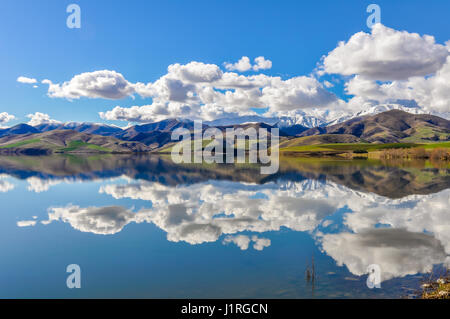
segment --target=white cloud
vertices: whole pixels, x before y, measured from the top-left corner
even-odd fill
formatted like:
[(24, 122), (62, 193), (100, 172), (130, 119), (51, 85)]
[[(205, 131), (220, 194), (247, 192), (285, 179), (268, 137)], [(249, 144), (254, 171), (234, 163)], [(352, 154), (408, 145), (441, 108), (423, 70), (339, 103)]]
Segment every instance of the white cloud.
[(198, 118), (198, 112), (188, 105), (181, 103), (170, 102), (165, 104), (159, 103), (153, 103), (152, 105), (134, 106), (128, 108), (117, 106), (111, 110), (104, 112), (99, 112), (100, 118), (108, 120), (119, 120), (133, 122), (150, 122), (162, 120), (168, 118), (187, 118), (194, 119)]
[(237, 246), (242, 250), (247, 250), (251, 241), (249, 237), (245, 235), (237, 235), (235, 236), (226, 236), (223, 241), (224, 244), (233, 243)]
[(238, 62), (234, 63), (230, 63), (228, 62), (224, 63), (225, 68), (230, 71), (234, 71), (245, 72), (251, 70), (257, 71), (265, 69), (270, 69), (272, 66), (272, 61), (268, 60), (267, 60), (262, 56), (260, 56), (254, 59), (255, 63), (256, 64), (252, 65), (248, 56), (243, 56)]
[(444, 113), (450, 111), (450, 55), (442, 68), (433, 75), (428, 77), (416, 77), (401, 81), (395, 81), (380, 83), (360, 76), (356, 76), (351, 79), (345, 84), (347, 93), (356, 96), (350, 101), (350, 105), (360, 106), (370, 101), (379, 104), (394, 102), (400, 100), (414, 101), (422, 108), (424, 112), (436, 112)]
[(150, 122), (173, 117), (184, 118), (210, 120), (226, 116), (251, 115), (257, 113), (251, 108), (268, 108), (270, 112), (286, 113), (293, 110), (313, 108), (324, 108), (333, 104), (339, 107), (344, 104), (334, 94), (327, 91), (320, 82), (313, 78), (304, 76), (283, 80), (279, 77), (272, 77), (261, 74), (250, 76), (245, 76), (230, 72), (222, 73), (212, 66), (198, 63), (190, 63), (186, 69), (182, 65), (169, 66), (169, 72), (152, 84), (137, 84), (139, 94), (145, 94), (153, 98), (153, 104), (126, 108), (118, 106), (109, 111), (99, 113), (103, 119), (112, 120), (122, 120), (134, 122)]
[(65, 98), (71, 100), (83, 97), (93, 98), (116, 99), (121, 99), (132, 95), (135, 91), (134, 86), (125, 79), (121, 73), (109, 70), (100, 70), (102, 71), (87, 72), (76, 75), (69, 81), (59, 84), (55, 84), (49, 80), (43, 80), (42, 83), (49, 85), (48, 92), (48, 96), (55, 98)]
[[(151, 102), (129, 107), (118, 106), (99, 113), (102, 119), (135, 122), (151, 122), (169, 118), (182, 118), (212, 120), (225, 117), (229, 118), (246, 115), (259, 115), (254, 109), (265, 109), (263, 116), (302, 118), (315, 123), (325, 123), (360, 112), (372, 106), (386, 104), (416, 104), (420, 112), (442, 115), (450, 109), (450, 68), (449, 47), (436, 43), (432, 36), (399, 31), (377, 24), (370, 33), (358, 32), (346, 42), (342, 42), (324, 58), (318, 74), (333, 73), (341, 75), (344, 80), (346, 93), (353, 96), (346, 103), (329, 90), (333, 84), (327, 81), (319, 81), (313, 76), (297, 76), (284, 78), (262, 74), (245, 75), (221, 70), (219, 66), (195, 61), (183, 65), (178, 63), (169, 65), (165, 74), (153, 82), (142, 82), (132, 83), (126, 80), (122, 74), (107, 70), (84, 73), (75, 76), (70, 80), (61, 84), (54, 84), (47, 79), (42, 82), (49, 84), (48, 96), (72, 99), (84, 97), (93, 98), (120, 99), (137, 94), (144, 98), (151, 98)], [(225, 69), (243, 72), (251, 70), (258, 71), (271, 68), (272, 62), (259, 55), (252, 63), (249, 57), (244, 56), (236, 63), (225, 63)]]
[(17, 78), (17, 82), (22, 83), (28, 84), (32, 84), (37, 83), (37, 80), (34, 78), (29, 78), (24, 76), (20, 76)]
[(358, 74), (369, 79), (386, 81), (393, 80), (405, 80), (411, 77), (428, 75), (433, 74), (439, 70), (445, 62), (449, 54), (448, 50), (444, 45), (436, 44), (434, 37), (427, 35), (420, 36), (418, 33), (410, 33), (406, 31), (399, 31), (377, 24), (372, 29), (372, 33), (368, 34), (363, 32), (356, 33), (346, 42), (340, 42), (337, 48), (330, 52), (323, 60), (323, 72), (345, 75), (351, 75)]
[(302, 76), (289, 79), (285, 81), (279, 79), (274, 79), (271, 85), (263, 88), (261, 100), (275, 111), (286, 111), (290, 110), (317, 107), (324, 107), (329, 106), (334, 103), (337, 105), (338, 100), (334, 94), (326, 90), (316, 79), (310, 77)]
[(49, 115), (44, 113), (38, 112), (37, 112), (33, 114), (28, 114), (27, 116), (30, 120), (27, 124), (32, 126), (36, 126), (42, 124), (55, 124), (60, 123), (59, 121), (51, 119)]
[(257, 63), (253, 66), (253, 70), (256, 71), (262, 70), (264, 69), (268, 69), (272, 68), (272, 61), (268, 60), (267, 60), (262, 56), (258, 56), (260, 57), (255, 58), (255, 63)]
[(199, 62), (194, 61), (184, 65), (177, 64), (173, 64), (168, 67), (168, 75), (187, 83), (213, 82), (218, 80), (222, 77), (223, 73), (217, 65), (213, 64), (206, 64)]
[(243, 56), (238, 62), (234, 63), (227, 63), (229, 62), (224, 63), (225, 68), (230, 71), (236, 70), (240, 72), (244, 72), (250, 70), (252, 67), (250, 60), (247, 56)]
[(17, 224), (18, 227), (26, 227), (35, 226), (37, 222), (33, 220), (30, 220), (26, 221), (18, 221)]
[(6, 112), (2, 112), (1, 114), (0, 112), (0, 124), (3, 124), (8, 122), (16, 118), (15, 117), (15, 116), (10, 114)]

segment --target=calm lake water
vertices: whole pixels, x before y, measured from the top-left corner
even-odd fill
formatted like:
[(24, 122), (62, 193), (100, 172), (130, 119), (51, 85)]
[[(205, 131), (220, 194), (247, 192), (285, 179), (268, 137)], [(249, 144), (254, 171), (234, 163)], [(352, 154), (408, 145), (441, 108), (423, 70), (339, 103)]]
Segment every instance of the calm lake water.
[[(95, 297), (176, 298), (399, 298), (413, 295), (419, 288), (425, 273), (441, 270), (443, 264), (450, 264), (450, 170), (447, 163), (412, 162), (385, 162), (361, 160), (282, 159), (279, 173), (269, 176), (260, 174), (257, 165), (175, 165), (168, 157), (150, 156), (98, 156), (94, 157), (55, 156), (51, 157), (0, 157), (0, 298), (91, 298)], [(66, 284), (68, 264), (78, 264), (81, 268), (81, 289), (68, 289)], [(367, 267), (372, 264), (380, 265), (382, 282), (380, 289), (369, 289), (366, 284)], [(306, 275), (314, 269), (314, 281)]]

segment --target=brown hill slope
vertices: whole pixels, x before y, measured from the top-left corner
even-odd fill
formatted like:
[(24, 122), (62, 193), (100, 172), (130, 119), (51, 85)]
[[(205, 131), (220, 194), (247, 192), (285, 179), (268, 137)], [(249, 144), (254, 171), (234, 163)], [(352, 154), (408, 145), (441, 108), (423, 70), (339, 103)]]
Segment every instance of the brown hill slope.
[(337, 143), (356, 143), (361, 142), (359, 138), (353, 135), (343, 134), (325, 134), (321, 135), (315, 135), (296, 138), (288, 140), (281, 142), (279, 146), (280, 148), (300, 146), (307, 145), (330, 144)]
[(439, 141), (450, 140), (450, 121), (436, 116), (425, 114), (412, 114), (398, 110), (389, 111), (370, 116), (356, 118), (342, 123), (319, 129), (313, 128), (304, 132), (299, 136), (308, 136), (326, 134), (346, 134), (353, 135), (361, 139), (362, 141), (379, 143), (414, 142)]
[(0, 138), (0, 153), (14, 154), (40, 154), (63, 153), (121, 153), (144, 152), (150, 151), (152, 149), (139, 142), (132, 142), (122, 141), (116, 138), (78, 132), (70, 130), (54, 130), (52, 131), (36, 134), (16, 135)]

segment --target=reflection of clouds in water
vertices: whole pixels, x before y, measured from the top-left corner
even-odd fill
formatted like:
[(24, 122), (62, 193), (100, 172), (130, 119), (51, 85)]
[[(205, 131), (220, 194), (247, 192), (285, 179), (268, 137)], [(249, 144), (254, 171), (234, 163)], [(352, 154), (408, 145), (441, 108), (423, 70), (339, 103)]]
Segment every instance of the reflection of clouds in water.
[[(353, 212), (344, 214), (344, 222), (349, 229), (355, 232), (381, 224), (386, 224), (396, 228), (404, 228), (413, 232), (429, 231), (446, 246), (446, 251), (450, 252), (450, 220), (447, 213), (450, 202), (450, 190), (426, 196), (414, 195), (399, 199), (392, 200), (377, 195), (358, 192), (332, 183), (321, 183), (305, 181), (300, 183), (290, 182), (283, 183), (274, 188), (274, 184), (250, 185), (240, 183), (224, 182), (205, 183), (185, 186), (170, 187), (155, 183), (149, 183), (118, 185), (108, 185), (101, 188), (100, 192), (112, 195), (115, 198), (130, 198), (151, 201), (154, 209), (151, 219), (156, 224), (169, 233), (174, 232), (173, 239), (183, 240), (177, 233), (176, 228), (186, 224), (209, 224), (219, 226), (224, 233), (231, 234), (246, 230), (258, 232), (277, 230), (282, 226), (299, 231), (313, 231), (322, 220), (340, 208), (349, 207)], [(329, 225), (330, 221), (325, 219), (324, 226)], [(212, 228), (210, 233), (215, 233)]]
[[(429, 271), (433, 264), (444, 263), (450, 250), (450, 221), (448, 217), (449, 198), (450, 190), (426, 196), (415, 195), (393, 200), (373, 194), (362, 193), (330, 182), (324, 183), (313, 181), (270, 183), (259, 185), (222, 181), (188, 185), (168, 186), (150, 182), (108, 185), (101, 187), (100, 193), (108, 194), (117, 199), (127, 198), (151, 201), (151, 208), (142, 210), (136, 213), (119, 206), (99, 208), (95, 207), (81, 208), (77, 206), (58, 207), (49, 209), (49, 219), (43, 223), (59, 220), (69, 223), (76, 229), (97, 234), (113, 234), (119, 232), (129, 223), (151, 222), (166, 232), (168, 240), (175, 242), (184, 241), (191, 244), (198, 244), (216, 241), (225, 234), (223, 243), (233, 243), (244, 251), (253, 243), (253, 249), (261, 250), (271, 245), (270, 240), (252, 235), (243, 235), (242, 231), (260, 233), (279, 230), (282, 226), (292, 230), (312, 232), (325, 252), (332, 257), (341, 265), (346, 265), (353, 274), (360, 275), (366, 273), (367, 265), (375, 263), (382, 267), (383, 279)], [(354, 212), (343, 214), (343, 222), (350, 233), (327, 234), (317, 231), (317, 226), (328, 227), (331, 222), (327, 217), (345, 206)], [(379, 223), (391, 227), (387, 229), (374, 229)], [(425, 231), (432, 234), (426, 236)]]
[(65, 207), (55, 207), (49, 209), (48, 220), (42, 221), (43, 224), (48, 224), (54, 221), (60, 220), (71, 225), (74, 228), (83, 232), (89, 232), (97, 234), (114, 234), (121, 231), (123, 227), (131, 222), (140, 222), (145, 221), (145, 214), (136, 214), (120, 206), (102, 207), (92, 207), (82, 208), (70, 205)]
[(253, 249), (262, 251), (265, 247), (269, 247), (271, 243), (270, 239), (262, 238), (260, 238), (255, 235), (254, 235), (250, 238), (249, 236), (243, 235), (238, 235), (234, 236), (226, 236), (223, 241), (224, 244), (234, 243), (237, 246), (242, 250), (246, 250), (249, 248), (249, 244), (253, 241), (254, 242)]
[[(108, 185), (100, 190), (117, 198), (132, 197), (151, 201), (156, 212), (151, 218), (153, 222), (168, 233), (168, 239), (176, 241), (182, 240), (193, 243), (217, 240), (221, 234), (237, 234), (242, 231), (265, 232), (285, 227), (299, 231), (314, 231), (321, 222), (323, 227), (329, 226), (331, 222), (325, 218), (340, 208), (347, 207), (354, 212), (344, 214), (344, 223), (352, 233), (342, 233), (334, 235), (321, 235), (318, 231), (315, 236), (323, 245), (324, 251), (342, 264), (347, 265), (350, 271), (358, 275), (366, 274), (367, 266), (373, 263), (380, 264), (384, 270), (383, 279), (429, 271), (433, 265), (445, 262), (450, 246), (450, 221), (448, 217), (449, 197), (450, 190), (426, 196), (415, 195), (393, 200), (373, 194), (358, 192), (330, 182), (326, 184), (308, 181), (298, 183), (288, 182), (282, 184), (277, 188), (265, 185), (247, 185), (239, 184), (239, 187), (230, 187), (228, 183), (201, 184), (172, 188), (157, 184)], [(225, 236), (225, 243), (233, 243), (242, 249), (247, 249), (251, 241), (249, 237), (243, 235)], [(178, 217), (179, 223), (171, 222), (174, 213), (166, 208), (175, 203), (187, 208), (182, 217)], [(395, 229), (377, 229), (370, 233), (369, 228), (374, 228), (379, 224), (385, 224)], [(375, 247), (377, 236), (386, 236), (380, 239), (381, 247)], [(221, 212), (225, 217), (213, 217)], [(210, 225), (203, 229), (198, 225)], [(424, 231), (433, 233), (425, 236)], [(195, 230), (205, 230), (201, 234)], [(405, 243), (411, 239), (410, 245)], [(403, 236), (405, 241), (401, 242)]]
[[(27, 190), (38, 193), (45, 192), (49, 190), (53, 186), (64, 183), (67, 184), (79, 182), (83, 182), (83, 179), (79, 178), (70, 177), (60, 178), (42, 178), (35, 176), (33, 176), (26, 179), (28, 183)], [(123, 175), (109, 179), (112, 183), (114, 181), (121, 180), (132, 181), (129, 177)]]
[(27, 189), (34, 192), (39, 193), (43, 192), (48, 191), (51, 186), (56, 185), (64, 181), (62, 180), (42, 179), (38, 177), (31, 177), (26, 179), (29, 185), (28, 185)]
[[(156, 183), (150, 183), (119, 185), (108, 185), (101, 188), (100, 192), (112, 195), (115, 199), (124, 198), (142, 199), (152, 202), (152, 213), (150, 217), (151, 221), (167, 232), (167, 239), (173, 241), (185, 241), (192, 244), (215, 241), (223, 234), (234, 234), (245, 231), (262, 232), (278, 230), (282, 227), (300, 231), (313, 231), (325, 216), (331, 215), (335, 211), (336, 207), (322, 200), (298, 196), (296, 190), (276, 188), (275, 184), (255, 185), (227, 182), (215, 182), (210, 184), (204, 183), (192, 185), (173, 187), (166, 186)], [(264, 247), (261, 242), (257, 247)]]
[(0, 192), (5, 193), (13, 189), (14, 189), (14, 185), (11, 183), (7, 181), (1, 180), (0, 181)]
[(439, 193), (423, 196), (410, 196), (403, 199), (389, 202), (384, 202), (377, 205), (372, 205), (355, 213), (345, 215), (345, 224), (354, 231), (358, 232), (363, 229), (371, 228), (378, 224), (385, 224), (395, 228), (403, 228), (413, 232), (428, 232), (443, 243), (447, 254), (450, 254), (450, 190), (446, 190)]
[(435, 239), (433, 236), (422, 233), (412, 232), (402, 229), (382, 228), (365, 230), (359, 233), (345, 233), (324, 235), (321, 240), (323, 249), (341, 266), (345, 264), (351, 273), (359, 276), (367, 273), (367, 266), (373, 264), (378, 264), (381, 268), (381, 276), (382, 280), (390, 279), (420, 272), (431, 272), (433, 264), (438, 264), (444, 262), (446, 255), (444, 248), (439, 240)]
[(11, 176), (4, 174), (0, 174), (0, 191), (1, 193), (5, 193), (15, 188), (14, 184), (13, 184), (8, 181), (3, 179), (9, 178)]
[(256, 250), (262, 250), (266, 247), (269, 247), (271, 243), (270, 239), (262, 238), (260, 238), (254, 235), (253, 237), (252, 235), (252, 240), (254, 243), (254, 244), (253, 248)]

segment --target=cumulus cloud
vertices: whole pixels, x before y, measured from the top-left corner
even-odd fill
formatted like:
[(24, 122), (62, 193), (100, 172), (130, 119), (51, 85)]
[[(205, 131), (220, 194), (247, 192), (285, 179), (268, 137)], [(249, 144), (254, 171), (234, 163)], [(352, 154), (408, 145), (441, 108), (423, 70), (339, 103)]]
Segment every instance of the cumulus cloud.
[(238, 62), (234, 63), (230, 63), (228, 62), (224, 63), (225, 68), (230, 71), (234, 71), (245, 72), (251, 70), (257, 71), (265, 69), (270, 69), (272, 66), (272, 61), (268, 60), (267, 60), (262, 56), (260, 56), (254, 59), (255, 64), (253, 66), (251, 63), (249, 57), (245, 56), (243, 56)]
[(268, 69), (272, 68), (272, 61), (268, 60), (267, 60), (262, 56), (258, 56), (260, 57), (255, 58), (255, 65), (253, 66), (253, 70), (256, 71), (262, 70), (264, 69)]
[(178, 79), (187, 83), (213, 82), (218, 80), (222, 77), (223, 73), (217, 65), (213, 64), (206, 64), (199, 62), (194, 61), (184, 65), (177, 64), (173, 64), (168, 67), (168, 74), (176, 79)]
[(15, 117), (15, 116), (10, 114), (6, 112), (2, 112), (1, 114), (0, 112), (0, 124), (4, 124), (16, 118)]
[(60, 123), (59, 121), (51, 119), (49, 115), (44, 113), (38, 112), (37, 112), (33, 114), (29, 114), (26, 116), (30, 119), (28, 123), (27, 124), (32, 126), (36, 126), (42, 124), (55, 124)]
[(393, 80), (405, 80), (411, 77), (428, 75), (433, 74), (442, 68), (449, 54), (448, 50), (444, 45), (436, 44), (433, 36), (425, 35), (422, 36), (416, 33), (410, 33), (406, 31), (398, 31), (384, 26), (380, 24), (376, 24), (372, 29), (372, 33), (359, 32), (355, 34), (346, 42), (340, 42), (338, 46), (325, 57), (323, 61), (323, 72), (345, 75), (353, 75), (358, 74), (369, 79), (386, 81)]
[(31, 78), (23, 76), (19, 76), (17, 79), (17, 82), (22, 83), (28, 84), (32, 84), (37, 83), (37, 80), (35, 78)]
[(248, 236), (244, 235), (238, 235), (234, 236), (226, 236), (223, 241), (224, 244), (233, 243), (237, 246), (242, 250), (247, 250), (251, 241), (251, 240)]
[(194, 119), (199, 118), (198, 110), (195, 110), (188, 105), (177, 103), (169, 103), (165, 104), (159, 103), (154, 103), (149, 105), (126, 107), (116, 106), (111, 110), (104, 112), (99, 112), (100, 118), (108, 120), (116, 120), (145, 123), (162, 120), (168, 118), (187, 118)]
[(75, 75), (71, 80), (59, 84), (55, 84), (51, 81), (47, 79), (41, 82), (49, 85), (48, 92), (48, 96), (55, 98), (65, 98), (71, 100), (83, 97), (93, 98), (116, 99), (121, 99), (132, 95), (135, 91), (134, 86), (125, 79), (121, 73), (109, 70), (102, 70), (100, 71), (88, 72)]
[(285, 111), (300, 108), (325, 107), (338, 102), (338, 100), (334, 94), (326, 90), (316, 79), (310, 77), (302, 76), (289, 79), (285, 81), (278, 79), (274, 79), (271, 86), (264, 87), (262, 91), (262, 100), (266, 105), (270, 105), (275, 110)]
[(234, 63), (227, 63), (229, 62), (224, 63), (224, 65), (226, 69), (231, 71), (236, 70), (242, 72), (244, 72), (250, 70), (252, 67), (249, 57), (245, 56), (243, 56), (238, 62)]
[[(195, 61), (185, 64), (176, 63), (168, 66), (167, 73), (152, 82), (131, 83), (119, 72), (107, 70), (82, 73), (63, 83), (54, 83), (49, 80), (42, 81), (49, 85), (48, 95), (55, 98), (78, 99), (82, 97), (92, 98), (121, 99), (138, 95), (144, 98), (151, 98), (151, 102), (126, 107), (118, 105), (111, 109), (99, 113), (100, 117), (107, 120), (118, 120), (132, 122), (153, 122), (168, 118), (182, 118), (211, 120), (249, 115), (262, 115), (257, 109), (264, 110), (262, 116), (299, 118), (302, 124), (308, 123), (312, 126), (331, 122), (339, 118), (348, 117), (356, 113), (378, 105), (395, 104), (400, 106), (415, 105), (420, 113), (431, 113), (445, 117), (450, 114), (450, 62), (448, 45), (437, 44), (432, 36), (395, 30), (377, 23), (370, 33), (358, 32), (347, 41), (340, 42), (336, 48), (324, 56), (318, 72), (314, 75), (283, 78), (261, 74), (244, 75), (234, 72), (259, 71), (271, 68), (272, 62), (260, 56), (251, 61), (246, 55), (234, 63), (224, 63), (225, 72), (219, 66)], [(340, 75), (344, 80), (346, 94), (350, 95), (347, 103), (329, 90), (334, 84), (327, 81), (318, 81), (316, 77), (325, 73)]]
[(150, 122), (172, 117), (209, 120), (227, 116), (252, 115), (256, 114), (253, 108), (268, 108), (270, 112), (277, 112), (281, 113), (306, 108), (324, 108), (333, 104), (339, 105), (343, 103), (332, 93), (327, 91), (320, 82), (313, 78), (304, 76), (283, 80), (279, 77), (272, 77), (261, 74), (250, 76), (244, 76), (231, 72), (222, 73), (216, 68), (196, 63), (185, 69), (182, 65), (169, 66), (169, 73), (165, 75), (150, 85), (141, 86), (139, 90), (142, 94), (147, 94), (153, 98), (153, 104), (126, 108), (118, 106), (109, 111), (98, 113), (103, 119), (112, 120), (124, 120), (134, 122)]
[(340, 42), (337, 48), (324, 57), (319, 74), (329, 73), (352, 77), (345, 82), (346, 93), (353, 96), (347, 104), (348, 112), (358, 112), (368, 108), (383, 104), (414, 105), (422, 113), (429, 113), (448, 118), (450, 107), (450, 52), (447, 46), (436, 43), (434, 37), (405, 31), (399, 31), (377, 24), (372, 30), (371, 34), (360, 32), (355, 34), (346, 42)]
[(373, 104), (387, 103), (401, 101), (414, 101), (425, 113), (445, 113), (450, 111), (450, 55), (441, 69), (436, 72), (436, 74), (426, 77), (415, 77), (402, 81), (393, 81), (380, 83), (361, 76), (356, 76), (351, 79), (345, 84), (347, 93), (355, 96), (348, 104), (357, 107), (369, 102)]

